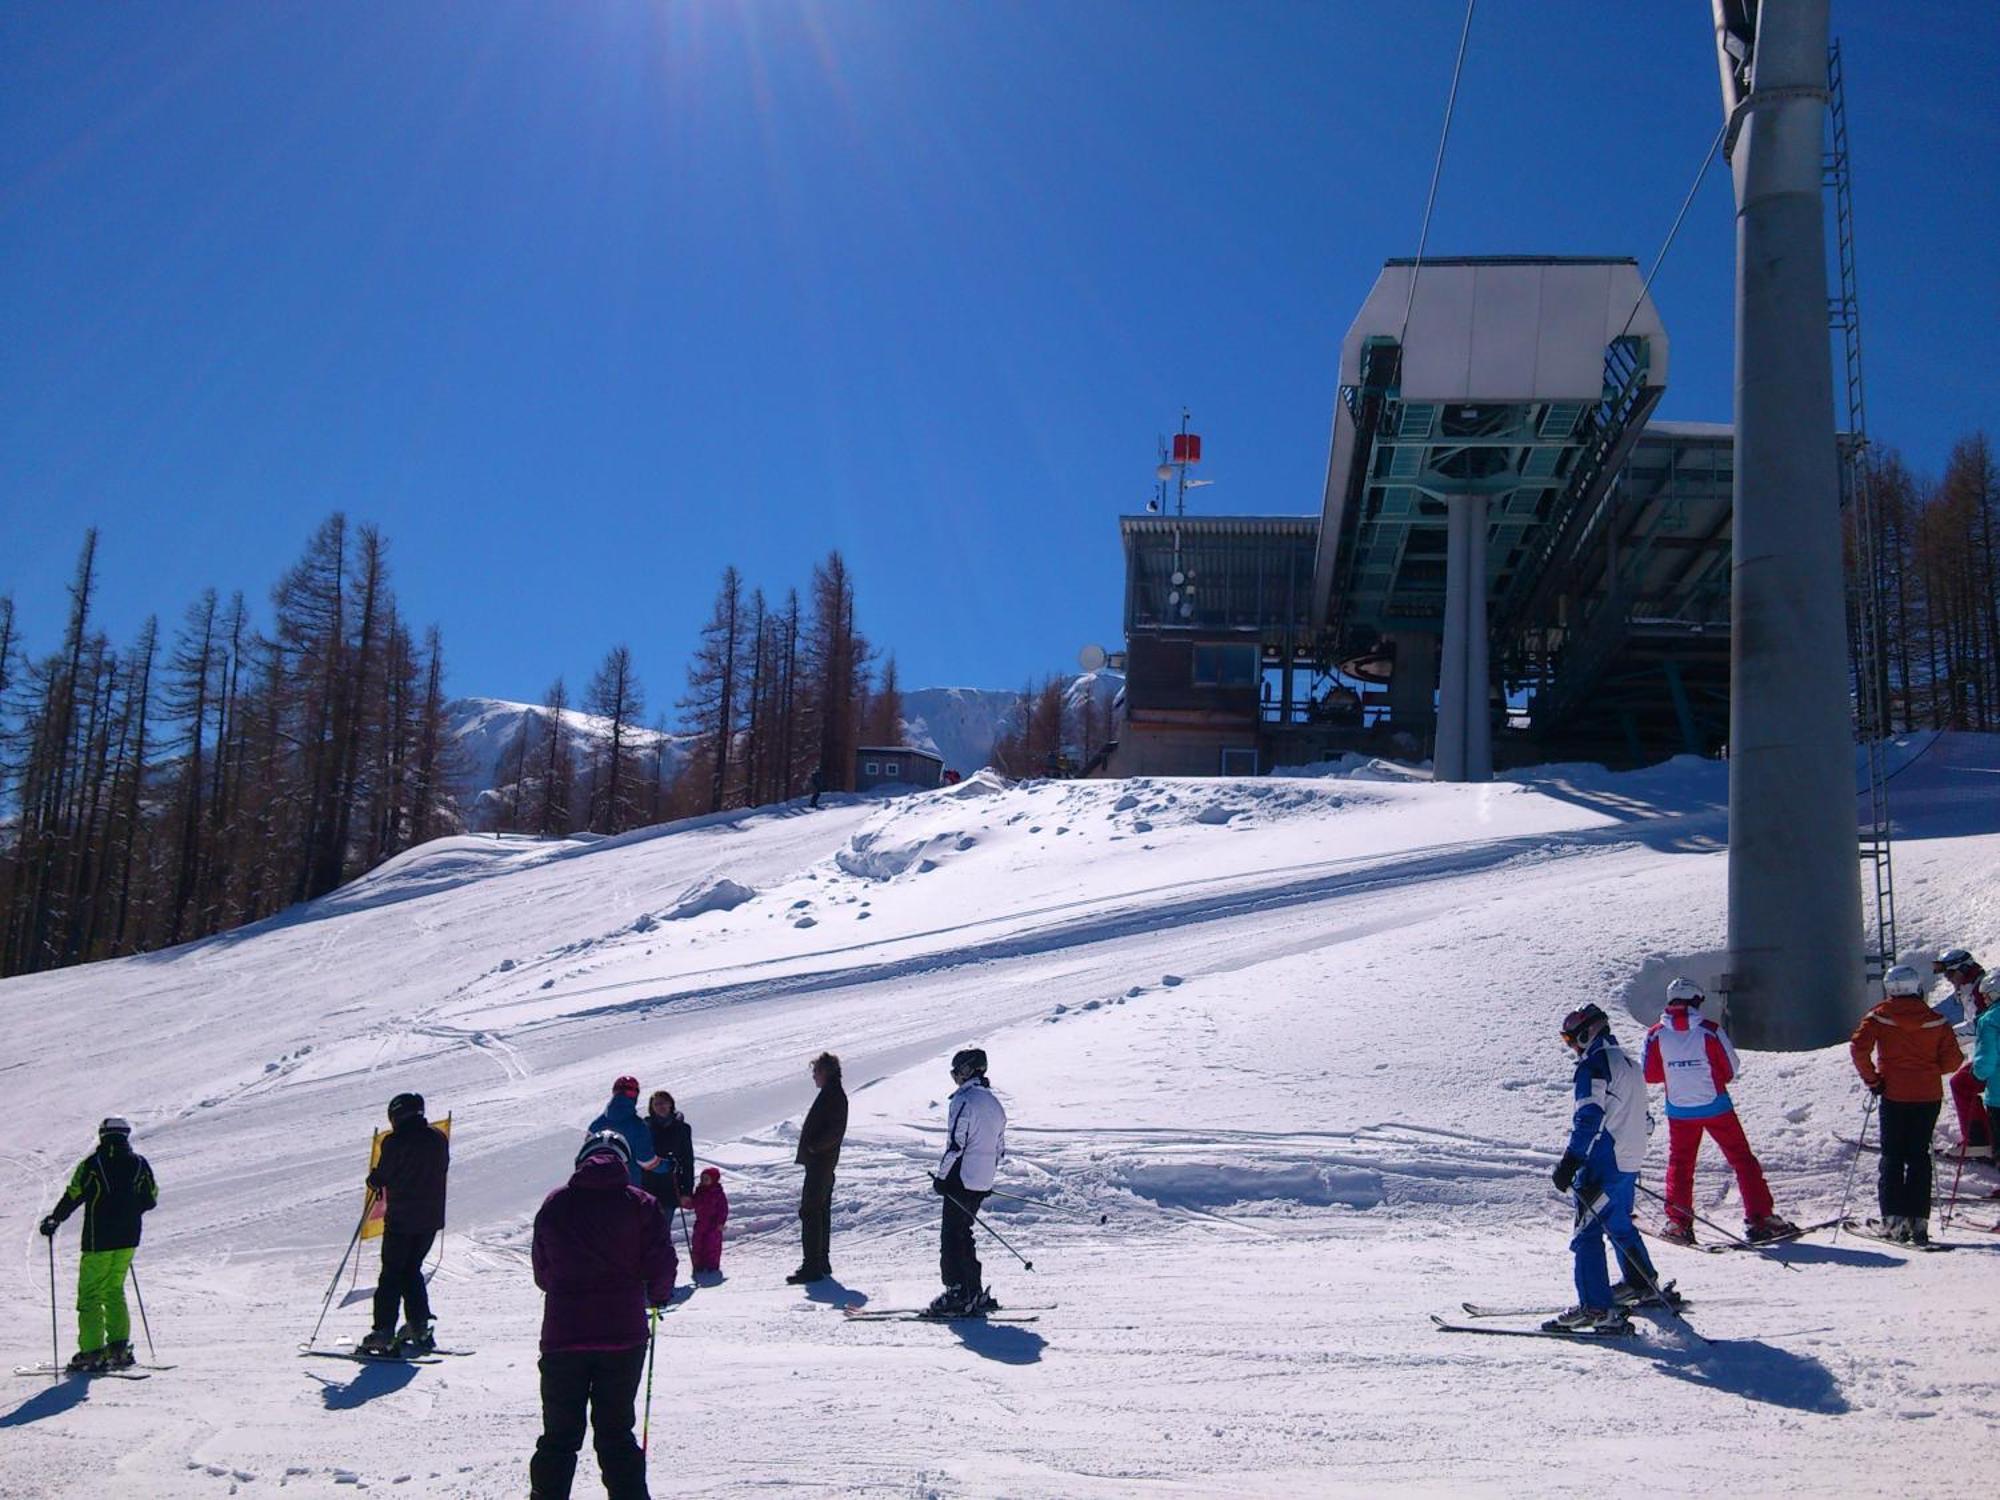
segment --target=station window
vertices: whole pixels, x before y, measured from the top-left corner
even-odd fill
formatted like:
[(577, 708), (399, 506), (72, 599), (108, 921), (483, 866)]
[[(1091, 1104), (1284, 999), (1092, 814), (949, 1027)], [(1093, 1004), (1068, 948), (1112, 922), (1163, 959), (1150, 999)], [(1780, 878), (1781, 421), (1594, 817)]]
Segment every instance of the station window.
[(1254, 748), (1226, 747), (1221, 750), (1221, 773), (1226, 776), (1254, 776), (1258, 774), (1258, 751)]
[(899, 761), (884, 762), (884, 773), (886, 777), (893, 779), (900, 779), (902, 766)]
[(1196, 687), (1254, 688), (1258, 680), (1260, 665), (1260, 648), (1254, 644), (1196, 644), (1192, 650), (1192, 683)]
[(864, 763), (864, 772), (866, 775), (873, 776), (880, 774), (880, 766), (878, 762), (869, 761)]

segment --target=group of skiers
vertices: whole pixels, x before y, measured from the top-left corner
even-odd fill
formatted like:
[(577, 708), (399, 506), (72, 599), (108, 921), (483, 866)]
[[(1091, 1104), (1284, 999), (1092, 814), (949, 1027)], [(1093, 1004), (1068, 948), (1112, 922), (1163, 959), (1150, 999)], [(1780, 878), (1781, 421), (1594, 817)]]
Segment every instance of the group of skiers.
[[(1624, 1052), (1600, 1006), (1588, 1003), (1564, 1016), (1560, 1035), (1574, 1056), (1572, 1130), (1551, 1180), (1574, 1198), (1575, 1226), (1570, 1240), (1577, 1304), (1543, 1324), (1544, 1332), (1609, 1334), (1629, 1331), (1631, 1307), (1678, 1304), (1677, 1293), (1662, 1283), (1633, 1217), (1639, 1176), (1652, 1128), (1647, 1084), (1663, 1087), (1669, 1135), (1662, 1241), (1695, 1244), (1694, 1175), (1702, 1140), (1712, 1136), (1735, 1174), (1749, 1243), (1796, 1237), (1800, 1228), (1778, 1213), (1760, 1163), (1747, 1139), (1727, 1088), (1741, 1070), (1734, 1046), (1719, 1022), (1701, 1013), (1707, 998), (1699, 984), (1680, 976), (1669, 983), (1660, 1020), (1648, 1030), (1639, 1061)], [(1879, 1189), (1882, 1237), (1902, 1243), (1928, 1244), (1932, 1188), (1931, 1143), (1948, 1075), (1958, 1107), (1962, 1157), (1993, 1160), (2000, 1130), (2000, 976), (1986, 973), (1964, 949), (1952, 949), (1935, 961), (1934, 973), (1948, 977), (1954, 992), (1935, 1010), (1924, 1000), (1927, 984), (1914, 966), (1896, 965), (1883, 977), (1884, 999), (1862, 1018), (1849, 1043), (1855, 1069), (1881, 1109)], [(1976, 1037), (1974, 1057), (1966, 1064), (1954, 1027), (1971, 1027)], [(1605, 1249), (1608, 1239), (1621, 1275), (1612, 1282)]]

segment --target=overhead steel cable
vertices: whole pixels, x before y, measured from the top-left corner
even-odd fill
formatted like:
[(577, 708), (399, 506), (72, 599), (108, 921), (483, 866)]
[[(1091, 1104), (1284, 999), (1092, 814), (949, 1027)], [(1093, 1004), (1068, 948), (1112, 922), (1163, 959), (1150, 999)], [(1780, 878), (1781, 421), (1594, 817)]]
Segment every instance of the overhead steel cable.
[(1424, 256), (1444, 159), (1446, 152), (1477, 0), (1468, 0), (1455, 61), (1442, 131), (1427, 195), (1416, 256), (1412, 266), (1409, 290), (1398, 338), (1397, 381), (1400, 386), (1402, 354)]
[(1646, 299), (1651, 286), (1680, 230), (1690, 209), (1721, 146), (1729, 127), (1726, 120), (1719, 128), (1706, 153), (1676, 217), (1645, 279), (1638, 297), (1620, 332), (1620, 339), (1628, 334), (1634, 318)]

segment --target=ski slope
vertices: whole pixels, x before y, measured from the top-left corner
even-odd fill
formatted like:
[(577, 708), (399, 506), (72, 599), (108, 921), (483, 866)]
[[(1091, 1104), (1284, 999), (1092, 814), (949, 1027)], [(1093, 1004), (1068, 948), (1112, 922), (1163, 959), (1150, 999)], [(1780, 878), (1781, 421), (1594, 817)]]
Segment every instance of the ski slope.
[[(527, 1224), (620, 1072), (673, 1090), (733, 1199), (724, 1281), (695, 1289), (662, 1324), (653, 1412), (654, 1494), (960, 1496), (1951, 1494), (1988, 1468), (2000, 1434), (2000, 1235), (1953, 1229), (1964, 1249), (1930, 1257), (1823, 1235), (1775, 1261), (1659, 1249), (1709, 1345), (1667, 1322), (1618, 1347), (1442, 1335), (1426, 1319), (1465, 1301), (1557, 1307), (1570, 1301), (1566, 1210), (1546, 1181), (1570, 1112), (1559, 1016), (1594, 998), (1635, 1043), (1674, 959), (1722, 945), (1724, 768), (1683, 760), (1634, 774), (1558, 766), (1471, 788), (1363, 762), (1284, 779), (1006, 784), (987, 773), (939, 792), (701, 819), (608, 840), (459, 837), (426, 845), (308, 908), (180, 950), (0, 984), (0, 1334), (18, 1362), (48, 1357), (49, 1266), (35, 1226), (105, 1112), (128, 1113), (163, 1186), (138, 1263), (164, 1372), (146, 1381), (16, 1385), (0, 1403), (0, 1496), (521, 1495), (538, 1421)], [(369, 1132), (404, 1088), (455, 1119), (450, 1227), (432, 1289), (444, 1342), (476, 1354), (416, 1368), (296, 1358), (354, 1224)], [(1896, 854), (1905, 949), (2000, 950), (2000, 744), (1962, 735), (1901, 746)], [(1056, 1304), (1031, 1324), (847, 1324), (837, 1305), (908, 1306), (936, 1290), (936, 1200), (928, 1190), (954, 1047), (983, 1044), (1013, 1123), (993, 1223), (1035, 1266), (981, 1242), (1001, 1302)], [(1737, 1099), (1786, 1214), (1825, 1219), (1840, 1204), (1863, 1097), (1838, 1047), (1814, 1055), (1749, 1055)], [(805, 1293), (781, 1281), (796, 1262), (794, 1140), (821, 1047), (841, 1053), (854, 1108), (835, 1204), (835, 1286)], [(336, 1294), (328, 1335), (364, 1332), (373, 1253)], [(1734, 1185), (1705, 1157), (1699, 1206), (1734, 1228)], [(57, 1243), (64, 1355), (73, 1334), (74, 1221)], [(600, 1493), (586, 1453), (576, 1494)]]

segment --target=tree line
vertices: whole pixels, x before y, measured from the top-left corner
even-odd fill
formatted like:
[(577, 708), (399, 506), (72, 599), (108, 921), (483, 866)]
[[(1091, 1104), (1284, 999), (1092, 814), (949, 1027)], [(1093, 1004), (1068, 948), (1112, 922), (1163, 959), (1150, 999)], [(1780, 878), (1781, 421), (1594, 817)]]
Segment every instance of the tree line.
[(443, 698), (444, 650), (435, 627), (416, 637), (396, 606), (381, 533), (336, 514), (323, 523), (271, 592), (269, 617), (260, 623), (239, 591), (224, 603), (211, 588), (195, 600), (166, 642), (154, 618), (119, 648), (96, 625), (99, 534), (87, 531), (69, 591), (68, 618), (58, 647), (37, 658), (25, 643), (11, 598), (0, 597), (0, 974), (22, 973), (145, 950), (223, 931), (320, 895), (396, 853), (455, 826)]
[[(1955, 443), (1940, 478), (1919, 476), (1891, 449), (1870, 455), (1866, 475), (1874, 519), (1875, 595), (1879, 602), (1881, 649), (1874, 661), (1875, 699), (1884, 705), (1887, 731), (1944, 730), (2000, 731), (2000, 477), (1987, 436), (1978, 433)], [(1850, 574), (1858, 590), (1870, 587), (1856, 530), (1859, 508), (1848, 508)], [(1852, 656), (1859, 672), (1869, 670), (1858, 606), (1849, 609)]]
[[(665, 712), (646, 722), (646, 693), (627, 645), (612, 647), (575, 704), (563, 677), (551, 684), (539, 712), (525, 716), (503, 753), (487, 823), (498, 830), (558, 837), (580, 831), (613, 834), (675, 818), (782, 802), (817, 789), (851, 790), (858, 746), (902, 743), (902, 703), (893, 656), (877, 665), (877, 652), (857, 626), (853, 578), (837, 550), (815, 566), (805, 598), (794, 587), (775, 603), (731, 566), (724, 568), (710, 615), (700, 631), (674, 707), (680, 728), (673, 729)], [(573, 707), (597, 722), (578, 723)]]
[[(416, 637), (397, 607), (381, 532), (332, 515), (272, 590), (261, 620), (239, 591), (223, 601), (212, 588), (195, 600), (168, 641), (149, 619), (129, 644), (115, 647), (96, 623), (99, 534), (86, 532), (59, 644), (38, 657), (26, 641), (11, 598), (0, 595), (0, 976), (138, 952), (224, 931), (327, 893), (407, 848), (467, 826), (458, 794), (464, 775), (448, 725), (443, 644), (435, 626)], [(615, 832), (691, 814), (755, 806), (852, 786), (856, 747), (903, 740), (895, 660), (882, 661), (858, 627), (852, 574), (837, 551), (815, 567), (804, 599), (794, 588), (775, 604), (727, 567), (674, 704), (679, 729), (645, 718), (645, 693), (629, 646), (612, 647), (574, 705), (561, 677), (507, 745), (483, 823), (548, 836)]]

